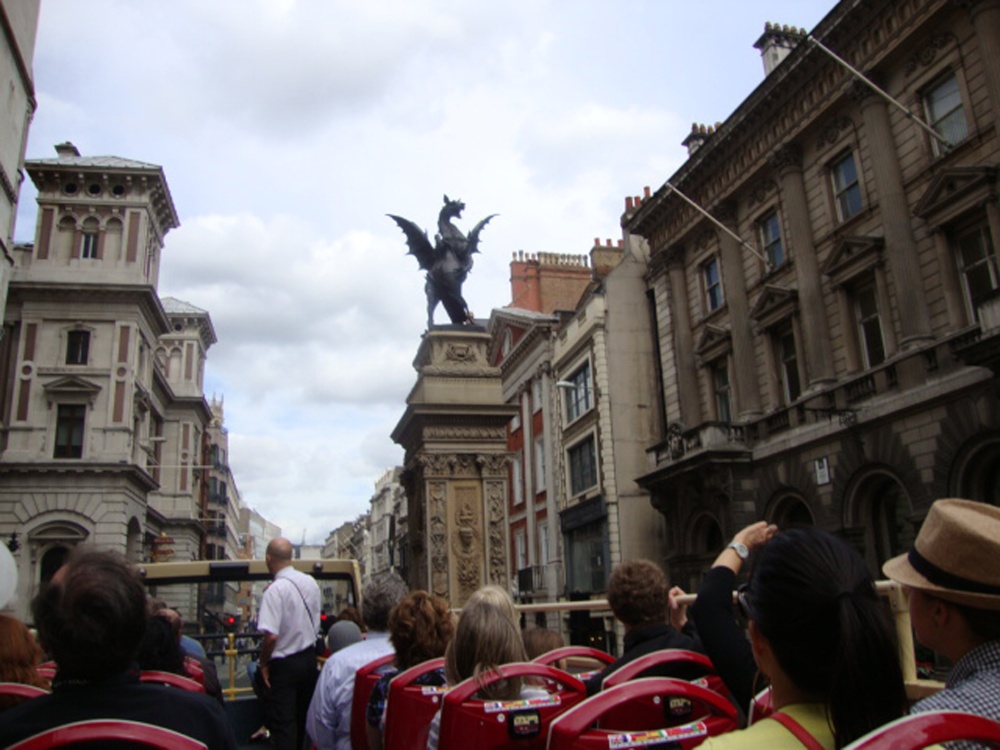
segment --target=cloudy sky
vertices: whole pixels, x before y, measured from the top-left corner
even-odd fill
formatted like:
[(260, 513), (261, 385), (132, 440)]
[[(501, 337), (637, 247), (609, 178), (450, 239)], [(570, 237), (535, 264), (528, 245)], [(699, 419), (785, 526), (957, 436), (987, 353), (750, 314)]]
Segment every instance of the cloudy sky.
[[(205, 394), (224, 397), (231, 463), (243, 499), (297, 540), (320, 543), (329, 531), (366, 510), (377, 479), (403, 456), (390, 437), (415, 377), (412, 360), (426, 326), (423, 278), (388, 213), (402, 215), (433, 231), (444, 193), (468, 204), (460, 226), (466, 232), (484, 215), (499, 213), (481, 235), (481, 253), (463, 291), (479, 318), (510, 301), (509, 262), (514, 251), (585, 254), (596, 238), (618, 238), (625, 196), (662, 185), (687, 157), (681, 143), (694, 123), (721, 122), (762, 81), (764, 68), (753, 45), (769, 21), (812, 29), (833, 6), (833, 0), (617, 0), (159, 0), (43, 0), (34, 64), (38, 108), (30, 132), (28, 158), (52, 158), (54, 144), (70, 139), (85, 156), (114, 155), (162, 165), (183, 226), (167, 235), (159, 290), (209, 311), (220, 340), (209, 352)], [(23, 192), (15, 238), (31, 241), (35, 223), (34, 192), (29, 182)]]

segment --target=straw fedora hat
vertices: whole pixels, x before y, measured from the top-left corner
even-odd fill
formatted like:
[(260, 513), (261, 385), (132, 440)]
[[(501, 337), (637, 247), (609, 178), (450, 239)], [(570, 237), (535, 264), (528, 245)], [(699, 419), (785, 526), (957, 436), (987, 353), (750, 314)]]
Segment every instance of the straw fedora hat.
[(1000, 507), (963, 499), (942, 499), (933, 503), (911, 550), (884, 563), (883, 571), (886, 576), (906, 586), (926, 591), (942, 599), (978, 609), (1000, 610)]

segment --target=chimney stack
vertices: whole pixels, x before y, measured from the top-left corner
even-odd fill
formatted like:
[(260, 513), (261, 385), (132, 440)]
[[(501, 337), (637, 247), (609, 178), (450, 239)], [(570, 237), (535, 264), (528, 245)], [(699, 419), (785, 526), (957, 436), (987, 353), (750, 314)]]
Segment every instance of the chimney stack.
[(807, 35), (806, 31), (793, 26), (774, 24), (767, 22), (763, 34), (753, 46), (760, 50), (765, 71), (765, 76), (769, 75)]
[(81, 155), (77, 148), (69, 141), (60, 144), (56, 144), (55, 147), (57, 154), (60, 158), (69, 157), (80, 157)]

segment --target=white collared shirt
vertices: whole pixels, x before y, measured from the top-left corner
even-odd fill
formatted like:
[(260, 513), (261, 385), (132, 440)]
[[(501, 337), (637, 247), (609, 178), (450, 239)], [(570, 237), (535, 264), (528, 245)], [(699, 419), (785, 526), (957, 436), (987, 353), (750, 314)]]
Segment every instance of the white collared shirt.
[(318, 750), (351, 750), (350, 727), (355, 676), (358, 669), (384, 655), (395, 653), (387, 632), (368, 631), (366, 639), (335, 652), (326, 662), (320, 674), (307, 715), (306, 729)]
[(315, 645), (321, 609), (321, 598), (319, 586), (312, 577), (287, 566), (277, 572), (273, 581), (263, 593), (258, 618), (258, 629), (277, 636), (277, 642), (271, 658), (283, 658), (300, 652)]

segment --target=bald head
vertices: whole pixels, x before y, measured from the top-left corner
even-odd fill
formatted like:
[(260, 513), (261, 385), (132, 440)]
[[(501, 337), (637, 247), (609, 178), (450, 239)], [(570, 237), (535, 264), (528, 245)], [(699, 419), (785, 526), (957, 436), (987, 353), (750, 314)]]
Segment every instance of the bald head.
[(281, 537), (276, 537), (270, 541), (266, 549), (265, 558), (269, 570), (272, 574), (284, 567), (290, 564), (292, 557), (292, 545), (288, 539)]

